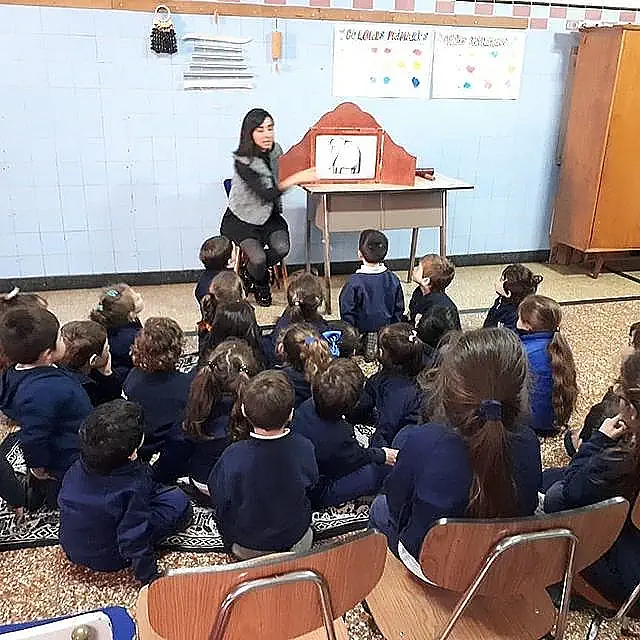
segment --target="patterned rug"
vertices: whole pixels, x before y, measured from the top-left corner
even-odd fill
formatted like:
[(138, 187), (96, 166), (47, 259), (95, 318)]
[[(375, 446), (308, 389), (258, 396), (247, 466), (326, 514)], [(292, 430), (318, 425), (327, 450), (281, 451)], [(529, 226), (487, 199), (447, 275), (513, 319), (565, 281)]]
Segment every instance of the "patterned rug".
[[(56, 545), (58, 541), (59, 512), (43, 508), (27, 515), (20, 525), (16, 527), (13, 513), (7, 509), (6, 503), (0, 499), (0, 551)], [(224, 546), (211, 510), (194, 503), (194, 521), (186, 531), (166, 539), (161, 546), (174, 551), (203, 552), (222, 552)], [(366, 528), (368, 520), (368, 506), (348, 503), (339, 507), (327, 509), (313, 514), (312, 524), (316, 541), (325, 540), (339, 535)], [(0, 445), (0, 453), (4, 454), (17, 472), (27, 472), (16, 433), (10, 433)], [(358, 440), (365, 444), (371, 434), (363, 427), (357, 431)]]

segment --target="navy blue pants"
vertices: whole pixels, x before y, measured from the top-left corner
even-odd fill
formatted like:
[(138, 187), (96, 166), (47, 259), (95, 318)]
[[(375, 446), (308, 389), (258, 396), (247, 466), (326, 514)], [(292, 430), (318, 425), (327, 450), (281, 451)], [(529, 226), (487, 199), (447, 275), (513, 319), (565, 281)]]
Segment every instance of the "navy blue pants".
[(378, 495), (370, 507), (369, 520), (369, 526), (376, 529), (382, 533), (387, 537), (388, 545), (389, 549), (398, 557), (398, 548), (399, 536), (397, 523), (393, 519), (390, 514), (387, 502), (386, 495)]
[[(386, 475), (386, 470), (382, 465), (372, 464), (368, 464), (345, 476), (330, 482), (326, 489), (318, 501), (317, 508), (321, 508), (340, 505), (345, 502), (365, 496), (372, 496), (377, 494)], [(390, 470), (391, 466), (386, 468)]]
[(189, 498), (180, 488), (162, 488), (152, 499), (150, 507), (150, 520), (153, 532), (152, 537), (155, 544), (170, 535), (180, 532), (188, 526), (193, 516), (193, 510)]

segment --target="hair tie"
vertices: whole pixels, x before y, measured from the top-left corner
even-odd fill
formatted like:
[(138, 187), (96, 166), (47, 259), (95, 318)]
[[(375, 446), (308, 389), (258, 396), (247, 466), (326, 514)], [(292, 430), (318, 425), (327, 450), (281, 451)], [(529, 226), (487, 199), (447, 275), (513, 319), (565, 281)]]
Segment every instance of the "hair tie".
[(553, 332), (555, 333), (559, 333), (560, 331), (560, 327), (556, 327)]
[(103, 307), (102, 303), (98, 302), (100, 303), (97, 303), (96, 308), (95, 306), (96, 311), (102, 312), (104, 310)]
[(120, 292), (115, 289), (111, 288), (106, 290), (104, 295), (109, 297), (116, 298), (120, 296)]
[(418, 335), (417, 337), (417, 332), (414, 330), (412, 330), (408, 337), (408, 341), (411, 343), (412, 343), (416, 342)]
[(310, 345), (316, 342), (316, 338), (313, 336), (306, 336), (304, 340), (304, 344), (309, 345)]
[(502, 421), (502, 402), (495, 400), (483, 400), (480, 405), (478, 412), (479, 417), (485, 422), (490, 421)]
[(322, 337), (328, 343), (329, 347), (330, 354), (334, 357), (340, 357), (340, 344), (342, 337), (342, 331), (336, 330), (330, 330), (323, 332)]
[(19, 287), (15, 286), (14, 287), (9, 293), (5, 295), (5, 300), (8, 301), (14, 299), (20, 292), (20, 291)]

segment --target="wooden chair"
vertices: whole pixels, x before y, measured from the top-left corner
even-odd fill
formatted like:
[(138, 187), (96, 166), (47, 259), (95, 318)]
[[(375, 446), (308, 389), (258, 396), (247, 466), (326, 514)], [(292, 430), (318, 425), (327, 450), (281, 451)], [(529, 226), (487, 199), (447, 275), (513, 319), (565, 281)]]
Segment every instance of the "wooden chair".
[[(625, 601), (620, 607), (611, 602), (594, 587), (589, 584), (581, 575), (576, 575), (574, 579), (573, 588), (574, 592), (578, 594), (599, 608), (614, 612), (614, 614), (609, 616), (601, 615), (602, 618), (615, 621), (621, 623), (622, 634), (627, 635), (629, 630), (629, 621), (627, 615), (637, 602), (640, 597), (640, 583), (634, 588)], [(638, 496), (631, 511), (631, 522), (638, 529), (640, 529), (640, 496)], [(595, 640), (597, 633), (590, 637)]]
[[(286, 291), (288, 287), (288, 274), (286, 264), (283, 258), (279, 263), (273, 266), (273, 282), (278, 289), (282, 288)], [(232, 261), (234, 265), (234, 272), (239, 273), (244, 257), (243, 253), (239, 246), (232, 242), (233, 247), (232, 252)], [(223, 179), (223, 186), (228, 199), (231, 189), (231, 178)]]
[[(466, 520), (440, 519), (426, 535), (416, 569), (422, 580), (412, 574), (400, 560), (388, 552), (383, 578), (366, 599), (372, 614), (385, 639), (432, 640), (436, 639), (476, 640), (480, 638), (495, 640), (536, 640), (548, 633), (555, 624), (555, 640), (561, 640), (565, 632), (572, 579), (575, 573), (590, 565), (607, 551), (620, 533), (628, 512), (628, 502), (621, 498), (614, 498), (589, 507), (547, 515), (505, 520)], [(561, 606), (557, 612), (545, 588), (561, 581), (563, 585)]]
[(367, 596), (380, 578), (385, 562), (386, 538), (376, 531), (356, 533), (341, 541), (318, 547), (303, 554), (288, 553), (272, 555), (238, 563), (204, 568), (173, 570), (140, 591), (136, 614), (140, 640), (231, 640), (238, 639), (283, 640), (293, 638), (308, 640), (347, 640), (346, 627), (337, 619)]

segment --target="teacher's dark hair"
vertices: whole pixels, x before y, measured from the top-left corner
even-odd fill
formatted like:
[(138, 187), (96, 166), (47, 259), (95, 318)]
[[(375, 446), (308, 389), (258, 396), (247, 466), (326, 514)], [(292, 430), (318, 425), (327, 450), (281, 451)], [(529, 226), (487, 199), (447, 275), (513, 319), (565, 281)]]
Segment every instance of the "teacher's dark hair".
[(239, 156), (252, 157), (258, 153), (258, 149), (254, 142), (252, 135), (254, 130), (260, 126), (268, 117), (274, 123), (273, 117), (265, 110), (261, 108), (256, 108), (249, 111), (245, 116), (242, 123), (239, 144), (235, 154)]

